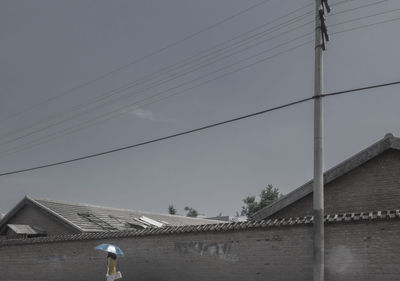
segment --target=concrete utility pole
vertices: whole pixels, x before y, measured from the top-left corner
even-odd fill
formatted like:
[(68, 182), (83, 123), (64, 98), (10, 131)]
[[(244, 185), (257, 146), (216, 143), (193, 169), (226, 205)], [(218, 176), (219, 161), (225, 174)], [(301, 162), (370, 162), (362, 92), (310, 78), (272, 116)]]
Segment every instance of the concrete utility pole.
[(329, 40), (325, 23), (324, 6), (328, 13), (330, 10), (327, 0), (316, 0), (315, 50), (315, 68), (314, 109), (314, 169), (313, 192), (313, 216), (314, 220), (313, 229), (313, 281), (324, 281), (324, 189), (323, 191), (324, 185), (323, 173), (324, 169), (323, 146), (323, 102), (320, 96), (323, 92), (323, 52), (325, 49), (325, 41)]

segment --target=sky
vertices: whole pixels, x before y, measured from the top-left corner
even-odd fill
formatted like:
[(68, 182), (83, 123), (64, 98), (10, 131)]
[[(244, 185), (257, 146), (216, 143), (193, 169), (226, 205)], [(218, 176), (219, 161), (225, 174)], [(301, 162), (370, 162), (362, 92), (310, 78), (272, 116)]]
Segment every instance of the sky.
[[(158, 138), (244, 115), (312, 96), (314, 87), (313, 0), (207, 0), (85, 1), (35, 0), (1, 0), (0, 8), (0, 173), (66, 160)], [(313, 175), (313, 105), (311, 101), (266, 114), (183, 136), (87, 160), (29, 172), (0, 177), (0, 213), (6, 213), (26, 195), (36, 197), (164, 213), (172, 203), (180, 214), (185, 214), (184, 207), (191, 206), (204, 216), (233, 215), (241, 211), (242, 199), (249, 195), (258, 195), (267, 184), (272, 184), (286, 194), (311, 179)], [(396, 81), (400, 79), (399, 35), (400, 2), (396, 0), (331, 0), (332, 13), (326, 17), (331, 39), (324, 54), (324, 83), (325, 93)], [(382, 138), (389, 132), (400, 137), (399, 113), (400, 87), (392, 86), (324, 99), (324, 136), (325, 170), (339, 163)]]

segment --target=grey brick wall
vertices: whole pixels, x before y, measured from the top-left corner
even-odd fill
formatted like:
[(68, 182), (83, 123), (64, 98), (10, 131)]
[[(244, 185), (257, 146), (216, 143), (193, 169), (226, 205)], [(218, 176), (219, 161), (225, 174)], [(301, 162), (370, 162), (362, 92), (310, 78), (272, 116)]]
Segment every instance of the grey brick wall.
[[(328, 214), (352, 212), (363, 212), (393, 209), (400, 209), (400, 151), (390, 149), (343, 176), (333, 181), (325, 186), (325, 213)], [(271, 218), (290, 217), (297, 217), (301, 216), (312, 215), (312, 193), (292, 204), (271, 216)]]
[[(126, 256), (119, 259), (119, 269), (123, 274), (123, 280), (148, 281), (219, 281), (223, 280), (236, 281), (254, 281), (259, 280), (282, 281), (312, 281), (312, 224), (307, 225), (285, 226), (212, 233), (194, 233), (124, 238), (107, 240), (95, 240), (60, 242), (24, 245), (0, 246), (0, 280), (105, 280), (106, 261), (104, 252), (94, 251), (95, 246), (104, 242), (118, 244), (125, 252)], [(397, 262), (400, 252), (400, 219), (382, 220), (383, 221), (336, 223), (326, 225), (326, 281), (333, 281), (396, 281), (400, 280), (400, 267)]]

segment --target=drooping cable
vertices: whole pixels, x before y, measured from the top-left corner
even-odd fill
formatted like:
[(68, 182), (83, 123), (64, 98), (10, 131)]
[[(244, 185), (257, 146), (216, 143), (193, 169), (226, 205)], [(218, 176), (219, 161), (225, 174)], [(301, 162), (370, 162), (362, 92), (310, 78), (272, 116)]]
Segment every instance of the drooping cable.
[(36, 166), (29, 168), (8, 172), (0, 173), (0, 177), (3, 176), (26, 172), (50, 167), (57, 166), (105, 155), (126, 150), (137, 147), (146, 145), (181, 136), (227, 124), (235, 122), (264, 114), (285, 108), (309, 101), (313, 99), (352, 93), (356, 92), (360, 92), (372, 89), (391, 86), (400, 85), (400, 81), (395, 81), (397, 82), (393, 82), (363, 87), (347, 90), (334, 92), (325, 94), (318, 96), (314, 96), (289, 103), (257, 112), (245, 115), (224, 121), (208, 125), (194, 129), (182, 132), (159, 138), (147, 141), (102, 152), (88, 155), (63, 161), (42, 165)]

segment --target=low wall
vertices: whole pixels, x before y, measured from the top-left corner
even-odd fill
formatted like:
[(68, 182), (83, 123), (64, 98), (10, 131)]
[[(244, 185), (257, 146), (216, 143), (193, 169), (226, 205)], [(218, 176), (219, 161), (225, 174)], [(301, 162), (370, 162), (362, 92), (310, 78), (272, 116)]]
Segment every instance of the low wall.
[[(237, 281), (267, 280), (271, 281), (312, 280), (312, 223), (307, 222), (290, 225), (274, 224), (255, 225), (250, 223), (236, 225), (237, 230), (230, 227), (212, 228), (208, 230), (183, 233), (174, 228), (160, 233), (144, 233), (140, 235), (111, 235), (107, 238), (98, 235), (63, 238), (7, 242), (0, 245), (0, 280), (105, 280), (106, 262), (105, 253), (94, 250), (95, 246), (102, 243), (115, 243), (124, 250), (125, 256), (118, 259), (118, 266), (123, 275), (123, 280), (148, 281), (220, 281), (224, 280)], [(367, 220), (327, 223), (325, 228), (326, 242), (326, 281), (400, 280), (400, 267), (398, 263), (400, 255), (400, 218), (389, 219)]]

